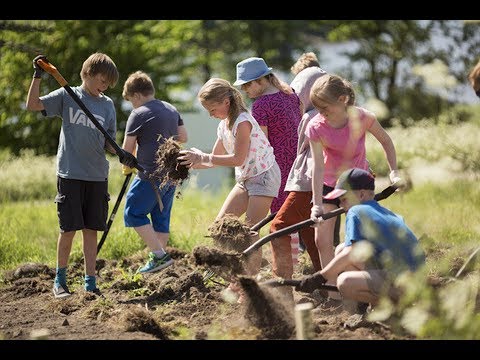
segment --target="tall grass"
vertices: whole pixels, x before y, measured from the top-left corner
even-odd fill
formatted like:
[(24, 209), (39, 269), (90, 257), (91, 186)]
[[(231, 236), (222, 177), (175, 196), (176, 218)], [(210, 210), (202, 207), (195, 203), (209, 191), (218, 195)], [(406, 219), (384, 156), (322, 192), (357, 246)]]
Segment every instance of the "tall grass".
[[(435, 126), (424, 125), (404, 130), (394, 128), (389, 131), (396, 145), (400, 167), (415, 179), (409, 192), (396, 193), (381, 203), (403, 217), (407, 224), (420, 239), (420, 243), (427, 255), (426, 273), (430, 276), (453, 279), (470, 254), (480, 243), (480, 224), (477, 219), (480, 205), (480, 188), (478, 184), (480, 145), (477, 141), (478, 125), (470, 123), (453, 126)], [(26, 153), (17, 158), (0, 153), (0, 270), (12, 269), (25, 262), (37, 262), (55, 266), (58, 223), (54, 198), (56, 192), (55, 159)], [(408, 279), (405, 298), (395, 306), (388, 304), (373, 313), (380, 321), (396, 314), (399, 325), (420, 337), (431, 338), (480, 338), (480, 320), (473, 305), (480, 294), (478, 284), (480, 265), (478, 261), (472, 263), (464, 282), (457, 279), (440, 291), (434, 292), (422, 280)], [(190, 252), (195, 245), (210, 244), (211, 239), (204, 237), (229, 191), (227, 184), (214, 192), (196, 188), (195, 179), (180, 189), (180, 198), (175, 199), (172, 212), (170, 245)], [(145, 246), (133, 229), (123, 227), (123, 201), (100, 255), (103, 259), (120, 259), (143, 250)], [(380, 176), (389, 173), (383, 151), (377, 142), (370, 138), (367, 147), (369, 162)], [(114, 204), (124, 179), (118, 161), (112, 158), (108, 192), (112, 194), (110, 210)], [(78, 232), (72, 251), (72, 261), (81, 257), (81, 240)], [(423, 175), (413, 176), (414, 171)]]

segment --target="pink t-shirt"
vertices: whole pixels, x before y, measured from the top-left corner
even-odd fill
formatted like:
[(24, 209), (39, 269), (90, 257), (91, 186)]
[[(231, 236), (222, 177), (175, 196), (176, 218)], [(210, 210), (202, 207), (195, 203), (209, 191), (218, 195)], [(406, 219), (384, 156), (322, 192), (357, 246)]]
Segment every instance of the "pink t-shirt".
[(359, 107), (354, 107), (358, 112), (358, 116), (350, 116), (346, 125), (342, 128), (337, 129), (330, 126), (321, 114), (317, 114), (309, 123), (304, 133), (310, 141), (321, 142), (323, 147), (324, 165), (324, 184), (334, 187), (339, 175), (345, 170), (349, 168), (355, 167), (368, 170), (369, 166), (366, 157), (365, 138), (367, 130), (371, 127), (374, 121), (374, 116), (367, 116), (367, 110)]
[(271, 212), (278, 211), (288, 195), (284, 190), (289, 173), (293, 163), (297, 155), (298, 132), (298, 127), (302, 117), (300, 109), (300, 101), (297, 94), (287, 94), (280, 91), (273, 94), (264, 95), (256, 99), (252, 106), (252, 114), (260, 126), (265, 126), (268, 130), (268, 139), (274, 150), (275, 158), (280, 168), (281, 174), (281, 183), (278, 197), (272, 201)]

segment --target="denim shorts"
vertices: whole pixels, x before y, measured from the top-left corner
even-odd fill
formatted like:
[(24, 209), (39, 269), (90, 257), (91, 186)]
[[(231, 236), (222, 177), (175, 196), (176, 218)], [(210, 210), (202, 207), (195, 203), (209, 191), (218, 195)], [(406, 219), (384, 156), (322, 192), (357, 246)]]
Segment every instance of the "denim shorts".
[(274, 164), (266, 171), (260, 174), (238, 183), (237, 186), (247, 191), (248, 196), (256, 196), (277, 197), (280, 188), (281, 182), (281, 173), (278, 165), (275, 161)]
[[(129, 190), (127, 194), (124, 213), (124, 223), (126, 227), (140, 227), (151, 223), (156, 232), (169, 233), (170, 220), (175, 190), (175, 186), (166, 186), (159, 190), (164, 208), (160, 211), (156, 195), (151, 183), (147, 180), (141, 180), (137, 175), (132, 182)], [(156, 181), (156, 186), (159, 186), (159, 181)]]

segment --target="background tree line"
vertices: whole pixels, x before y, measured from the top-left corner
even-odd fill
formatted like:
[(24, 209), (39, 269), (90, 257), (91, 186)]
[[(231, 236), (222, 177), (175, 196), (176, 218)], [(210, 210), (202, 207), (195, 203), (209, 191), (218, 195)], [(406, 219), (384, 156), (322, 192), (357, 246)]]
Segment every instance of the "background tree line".
[[(117, 107), (118, 138), (121, 142), (129, 109), (124, 108), (121, 95), (123, 83), (130, 73), (139, 69), (149, 73), (156, 86), (156, 96), (172, 103), (181, 111), (193, 111), (196, 89), (213, 75), (234, 81), (236, 63), (249, 56), (262, 56), (270, 66), (287, 72), (301, 52), (312, 51), (322, 58), (322, 45), (326, 42), (345, 42), (349, 65), (338, 74), (354, 82), (358, 95), (362, 100), (377, 99), (384, 103), (389, 111), (380, 118), (384, 126), (390, 126), (395, 118), (405, 125), (426, 117), (436, 118), (452, 104), (447, 93), (440, 91), (459, 82), (465, 82), (467, 72), (480, 56), (480, 32), (478, 23), (448, 20), (357, 20), (353, 21), (311, 20), (24, 20), (0, 20), (0, 147), (17, 155), (23, 148), (33, 148), (37, 154), (56, 154), (61, 121), (45, 121), (41, 114), (25, 111), (24, 105), (32, 74), (32, 59), (38, 54), (45, 54), (72, 86), (81, 85), (79, 72), (83, 61), (94, 51), (106, 52), (115, 61), (121, 76), (116, 87), (107, 91)], [(52, 77), (46, 76), (41, 85), (41, 93), (45, 94), (60, 86)], [(424, 67), (430, 64), (442, 64), (444, 73), (427, 72)], [(439, 36), (448, 39), (439, 47), (434, 42)], [(432, 78), (437, 78), (437, 90), (432, 87)], [(438, 86), (439, 80), (450, 80)]]

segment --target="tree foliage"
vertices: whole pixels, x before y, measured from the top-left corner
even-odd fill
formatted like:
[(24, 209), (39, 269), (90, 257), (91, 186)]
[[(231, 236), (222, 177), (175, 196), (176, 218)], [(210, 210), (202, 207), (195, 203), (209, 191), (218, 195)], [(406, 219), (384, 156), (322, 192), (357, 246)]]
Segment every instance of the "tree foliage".
[[(421, 113), (428, 116), (441, 98), (423, 95), (428, 90), (423, 81), (405, 70), (414, 65), (426, 63), (438, 57), (450, 66), (454, 60), (463, 65), (455, 70), (455, 76), (460, 77), (473, 62), (471, 55), (478, 52), (479, 37), (478, 24), (447, 23), (442, 21), (386, 20), (369, 21), (285, 20), (197, 20), (0, 20), (0, 148), (6, 148), (16, 155), (24, 148), (31, 148), (41, 154), (55, 154), (61, 122), (45, 118), (38, 113), (25, 111), (25, 102), (32, 75), (32, 60), (37, 54), (44, 53), (72, 86), (81, 85), (80, 72), (83, 61), (92, 53), (97, 51), (106, 53), (114, 60), (121, 74), (116, 88), (106, 90), (106, 94), (112, 98), (116, 106), (118, 127), (117, 142), (121, 143), (127, 117), (130, 111), (121, 97), (123, 83), (131, 72), (142, 69), (151, 76), (156, 88), (156, 96), (173, 104), (181, 111), (191, 110), (198, 105), (195, 98), (197, 90), (210, 76), (222, 77), (230, 81), (235, 80), (235, 63), (249, 56), (261, 56), (276, 70), (288, 71), (299, 55), (307, 50), (320, 53), (319, 42), (326, 40), (347, 42), (352, 45), (349, 54), (352, 64), (361, 66), (364, 71), (345, 71), (342, 75), (360, 84), (359, 95), (366, 97), (375, 97), (385, 102), (395, 116), (417, 116)], [(434, 49), (430, 40), (435, 31), (441, 31), (454, 39), (447, 49)], [(41, 94), (46, 94), (60, 86), (51, 76), (45, 76), (41, 84)], [(451, 61), (452, 49), (460, 40), (462, 44)]]

